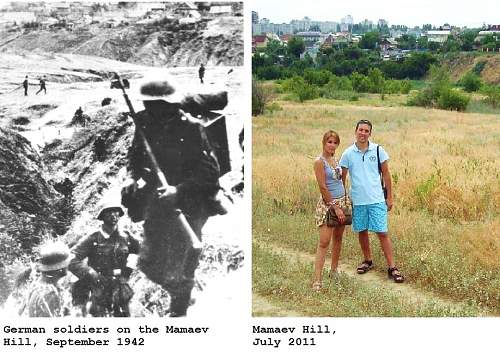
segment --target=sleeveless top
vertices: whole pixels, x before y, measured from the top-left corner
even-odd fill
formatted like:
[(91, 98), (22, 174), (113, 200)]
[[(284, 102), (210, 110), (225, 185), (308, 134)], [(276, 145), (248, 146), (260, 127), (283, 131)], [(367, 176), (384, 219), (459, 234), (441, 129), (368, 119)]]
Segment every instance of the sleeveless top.
[(334, 198), (339, 198), (343, 197), (345, 193), (342, 181), (342, 172), (341, 167), (337, 165), (337, 167), (332, 167), (326, 160), (323, 156), (320, 156), (321, 161), (322, 160), (325, 172), (326, 178), (326, 185), (333, 199)]

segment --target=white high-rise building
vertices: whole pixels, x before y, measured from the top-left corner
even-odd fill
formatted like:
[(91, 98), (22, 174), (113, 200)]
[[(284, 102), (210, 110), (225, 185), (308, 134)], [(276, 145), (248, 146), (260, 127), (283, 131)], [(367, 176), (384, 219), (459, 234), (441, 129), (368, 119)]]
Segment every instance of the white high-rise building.
[(259, 21), (259, 17), (257, 12), (256, 11), (252, 11), (252, 24), (257, 24)]

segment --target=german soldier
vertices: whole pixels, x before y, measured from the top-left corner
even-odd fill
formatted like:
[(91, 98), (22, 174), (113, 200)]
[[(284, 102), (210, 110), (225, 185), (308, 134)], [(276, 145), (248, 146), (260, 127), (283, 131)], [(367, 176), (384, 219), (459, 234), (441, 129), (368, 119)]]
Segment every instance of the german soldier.
[(97, 231), (82, 239), (72, 250), (74, 257), (69, 266), (69, 270), (79, 278), (72, 291), (75, 304), (85, 305), (88, 300), (89, 291), (91, 303), (89, 313), (95, 317), (102, 317), (110, 315), (117, 317), (130, 317), (129, 302), (134, 293), (127, 282), (132, 271), (127, 265), (127, 259), (130, 254), (138, 254), (139, 248), (139, 242), (128, 233), (120, 230), (118, 226), (119, 218), (125, 213), (120, 205), (107, 204), (100, 209), (97, 218), (103, 222), (102, 227)]
[[(128, 212), (133, 221), (145, 220), (144, 227), (144, 241), (139, 259), (139, 267), (147, 276), (168, 291), (171, 297), (170, 316), (185, 316), (187, 311), (194, 282), (194, 274), (199, 262), (200, 249), (186, 246), (185, 232), (179, 229), (176, 219), (176, 210), (182, 212), (197, 238), (201, 240), (201, 230), (209, 216), (227, 213), (216, 197), (220, 188), (219, 184), (220, 168), (202, 125), (188, 118), (181, 108), (181, 104), (184, 97), (170, 81), (154, 81), (143, 84), (140, 90), (145, 109), (136, 114), (136, 132), (129, 154), (129, 184), (122, 189), (122, 204), (128, 208)], [(160, 169), (164, 174), (169, 185), (168, 189), (159, 189), (159, 179), (146, 170), (155, 168), (141, 138), (140, 129), (149, 144)], [(145, 187), (139, 188), (137, 181), (141, 178), (146, 181)], [(185, 262), (178, 261), (183, 258)]]
[(27, 96), (28, 96), (28, 87), (29, 85), (28, 76), (26, 75), (24, 80), (22, 84), (22, 85), (24, 89), (24, 95)]
[(61, 294), (61, 290), (58, 285), (58, 281), (67, 274), (67, 268), (70, 261), (70, 254), (69, 249), (63, 242), (55, 242), (41, 247), (39, 259), (37, 263), (37, 269), (41, 275), (30, 285), (26, 302), (22, 312), (27, 309), (29, 317), (58, 317), (63, 315), (63, 302)]

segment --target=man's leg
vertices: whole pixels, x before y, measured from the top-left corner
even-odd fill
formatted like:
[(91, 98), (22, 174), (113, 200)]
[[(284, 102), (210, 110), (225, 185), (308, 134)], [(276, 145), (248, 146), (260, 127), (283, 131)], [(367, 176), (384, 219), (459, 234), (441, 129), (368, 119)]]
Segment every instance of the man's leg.
[(389, 236), (387, 232), (377, 232), (377, 235), (380, 241), (381, 246), (389, 268), (391, 268), (395, 267), (394, 261), (393, 258), (393, 252), (392, 243)]
[(364, 260), (371, 261), (372, 257), (369, 241), (368, 228), (369, 230), (369, 222), (368, 205), (353, 205), (353, 218), (352, 229), (354, 232), (358, 232), (359, 243), (364, 256)]
[(368, 230), (365, 230), (358, 233), (359, 243), (364, 256), (364, 260), (371, 261), (372, 259), (372, 255), (369, 242), (369, 237)]

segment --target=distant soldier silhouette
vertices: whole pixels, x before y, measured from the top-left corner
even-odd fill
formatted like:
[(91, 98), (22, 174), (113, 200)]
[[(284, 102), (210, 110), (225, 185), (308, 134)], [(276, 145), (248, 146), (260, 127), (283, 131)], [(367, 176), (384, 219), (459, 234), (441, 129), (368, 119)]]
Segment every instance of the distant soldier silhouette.
[(47, 91), (46, 88), (46, 81), (45, 76), (42, 78), (40, 78), (40, 88), (36, 93), (36, 95), (42, 91), (43, 89), (45, 95)]
[(28, 94), (28, 84), (29, 86), (28, 80), (28, 76), (26, 75), (24, 80), (22, 84), (22, 85), (24, 89), (24, 95), (27, 96)]
[(205, 72), (205, 68), (203, 64), (201, 64), (198, 71), (200, 80), (200, 81), (203, 85), (204, 81), (203, 80)]
[(94, 143), (94, 153), (98, 161), (101, 162), (105, 160), (106, 151), (105, 140), (103, 136), (99, 135), (96, 139)]

